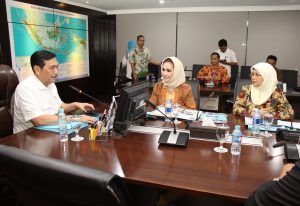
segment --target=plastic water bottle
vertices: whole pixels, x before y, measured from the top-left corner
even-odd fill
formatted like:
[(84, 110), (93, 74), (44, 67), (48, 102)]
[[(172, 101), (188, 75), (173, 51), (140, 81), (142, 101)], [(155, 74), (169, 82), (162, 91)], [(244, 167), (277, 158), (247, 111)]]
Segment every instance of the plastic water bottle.
[[(171, 117), (172, 109), (172, 104), (170, 99), (167, 99), (165, 105), (165, 114), (169, 117)], [(167, 118), (165, 118), (165, 121), (171, 121)]]
[(67, 125), (66, 116), (64, 112), (64, 109), (62, 108), (60, 108), (58, 114), (59, 131), (60, 139), (61, 142), (65, 142), (68, 141)]
[(231, 150), (231, 154), (234, 155), (240, 155), (241, 151), (241, 145), (242, 137), (242, 133), (240, 129), (240, 125), (235, 125), (235, 128), (232, 134), (232, 139)]
[(259, 135), (261, 122), (262, 122), (260, 114), (258, 109), (256, 107), (255, 112), (255, 113), (252, 118), (252, 133), (254, 136)]

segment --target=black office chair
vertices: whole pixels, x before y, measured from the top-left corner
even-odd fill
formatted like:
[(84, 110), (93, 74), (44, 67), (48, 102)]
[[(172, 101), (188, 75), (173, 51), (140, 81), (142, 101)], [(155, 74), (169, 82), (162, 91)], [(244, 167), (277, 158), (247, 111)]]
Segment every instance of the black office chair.
[(109, 173), (94, 169), (88, 168), (71, 163), (36, 155), (10, 146), (0, 145), (0, 170), (5, 178), (5, 184), (14, 189), (17, 195), (20, 205), (25, 206), (29, 205), (58, 206), (92, 206), (99, 205), (112, 206), (116, 205), (127, 206), (133, 205), (127, 190), (120, 177)]
[(238, 78), (238, 73), (239, 65), (234, 65), (232, 66), (231, 67), (231, 73), (230, 84), (231, 84), (235, 83)]
[(196, 79), (197, 77), (197, 75), (200, 69), (204, 66), (206, 65), (200, 64), (193, 64), (192, 75), (192, 79)]
[(236, 99), (240, 92), (242, 87), (246, 85), (250, 85), (251, 84), (251, 80), (249, 79), (237, 79), (235, 83), (235, 86), (233, 99), (228, 99), (225, 101), (231, 104), (234, 104)]
[(150, 74), (154, 74), (155, 77), (158, 82), (161, 78), (161, 71), (160, 66), (150, 63), (148, 65), (148, 73)]
[(282, 82), (287, 84), (287, 88), (293, 88), (297, 87), (297, 83), (298, 71), (296, 70), (287, 70), (281, 69), (283, 70), (280, 70), (282, 74)]
[(197, 79), (195, 80), (186, 80), (186, 83), (190, 85), (191, 85), (193, 94), (196, 102), (196, 109), (199, 110), (200, 108), (200, 93), (199, 80)]
[(250, 75), (251, 71), (250, 70), (251, 66), (241, 66), (240, 79), (250, 79)]

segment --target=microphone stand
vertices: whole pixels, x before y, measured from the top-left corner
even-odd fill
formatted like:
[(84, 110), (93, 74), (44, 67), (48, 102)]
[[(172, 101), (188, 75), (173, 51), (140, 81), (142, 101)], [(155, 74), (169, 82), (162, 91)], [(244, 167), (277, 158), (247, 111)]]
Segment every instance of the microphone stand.
[(106, 104), (95, 98), (84, 92), (78, 88), (75, 87), (71, 85), (68, 86), (75, 91), (84, 95), (90, 98), (99, 103), (103, 105), (107, 108), (108, 108), (111, 107)]
[[(213, 90), (205, 101), (201, 104), (200, 108), (203, 108), (212, 97), (214, 96), (215, 92), (214, 90)], [(197, 120), (196, 118), (197, 121), (200, 120), (201, 117), (204, 112), (202, 112), (198, 118), (198, 113), (197, 116)]]
[(145, 100), (146, 103), (154, 109), (158, 111), (162, 114), (173, 123), (173, 132), (166, 130), (163, 131), (160, 136), (158, 142), (160, 145), (177, 146), (182, 147), (186, 147), (187, 145), (190, 134), (187, 132), (181, 132), (177, 133), (176, 128), (175, 122), (169, 117), (159, 109), (157, 108), (155, 104), (148, 100)]

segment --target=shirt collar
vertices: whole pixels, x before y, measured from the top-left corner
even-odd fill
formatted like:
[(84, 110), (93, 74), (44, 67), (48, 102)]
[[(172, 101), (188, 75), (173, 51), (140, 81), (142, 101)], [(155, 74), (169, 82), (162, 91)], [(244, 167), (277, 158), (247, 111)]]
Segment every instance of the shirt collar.
[(37, 87), (39, 89), (43, 90), (51, 88), (54, 83), (49, 84), (47, 87), (35, 76), (37, 75), (33, 75), (33, 79), (35, 82), (34, 83)]

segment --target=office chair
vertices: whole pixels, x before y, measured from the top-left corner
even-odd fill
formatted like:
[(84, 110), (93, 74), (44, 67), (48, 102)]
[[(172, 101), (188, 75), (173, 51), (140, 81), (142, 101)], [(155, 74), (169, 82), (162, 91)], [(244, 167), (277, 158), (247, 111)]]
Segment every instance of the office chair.
[(251, 66), (241, 66), (240, 80), (241, 79), (250, 79), (250, 75), (251, 71), (250, 70)]
[(204, 66), (206, 65), (200, 64), (193, 64), (192, 75), (192, 79), (196, 79), (197, 77), (197, 75), (200, 69)]
[(296, 70), (287, 70), (281, 69), (283, 70), (280, 70), (282, 74), (282, 82), (287, 84), (287, 88), (293, 88), (297, 87), (297, 83), (298, 71)]
[(5, 178), (5, 183), (10, 187), (14, 189), (17, 195), (18, 201), (21, 205), (28, 206), (26, 205), (61, 206), (94, 206), (98, 205), (113, 206), (117, 205), (124, 206), (131, 206), (132, 202), (127, 190), (120, 177), (106, 172), (77, 165), (72, 163), (50, 158), (39, 156), (10, 146), (0, 145), (0, 170)]
[(194, 96), (196, 103), (196, 109), (199, 110), (200, 108), (200, 93), (199, 80), (197, 79), (195, 80), (186, 80), (186, 83), (190, 85), (191, 85), (192, 89), (192, 92)]
[(236, 99), (240, 92), (242, 87), (246, 85), (250, 85), (251, 84), (251, 80), (249, 79), (237, 79), (235, 83), (234, 95), (233, 99), (228, 99), (225, 101), (233, 105), (234, 104)]
[(10, 67), (6, 65), (1, 64), (0, 67), (0, 119), (2, 120), (0, 126), (0, 138), (3, 137), (7, 136), (13, 133), (13, 105), (12, 100), (13, 102), (13, 96), (15, 89), (19, 82), (16, 74), (14, 70)]
[(235, 83), (238, 77), (238, 73), (239, 65), (234, 65), (232, 66), (231, 67), (231, 73), (230, 84), (231, 84)]
[(150, 63), (148, 63), (148, 73), (150, 74), (154, 74), (154, 75), (156, 79), (156, 81), (159, 81), (161, 78), (161, 71), (160, 66)]

